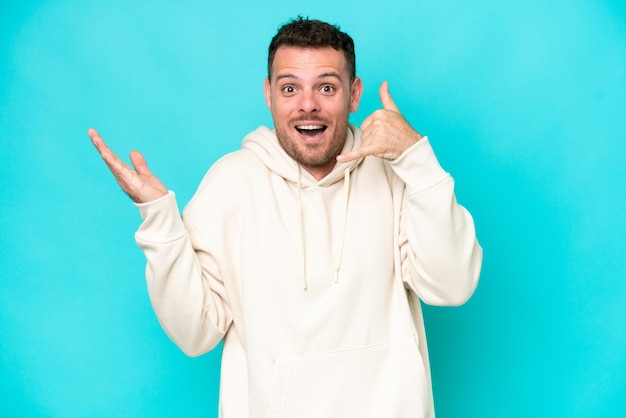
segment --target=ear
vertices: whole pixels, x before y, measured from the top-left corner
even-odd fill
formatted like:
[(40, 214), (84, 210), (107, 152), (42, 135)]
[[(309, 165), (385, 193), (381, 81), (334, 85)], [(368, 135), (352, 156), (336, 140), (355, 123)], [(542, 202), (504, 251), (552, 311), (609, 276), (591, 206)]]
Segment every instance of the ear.
[(352, 84), (350, 102), (350, 112), (352, 113), (357, 111), (359, 106), (360, 101), (363, 90), (362, 80), (358, 77), (356, 77)]
[(264, 93), (267, 106), (270, 111), (271, 111), (271, 88), (270, 83), (268, 78), (265, 78), (264, 85)]

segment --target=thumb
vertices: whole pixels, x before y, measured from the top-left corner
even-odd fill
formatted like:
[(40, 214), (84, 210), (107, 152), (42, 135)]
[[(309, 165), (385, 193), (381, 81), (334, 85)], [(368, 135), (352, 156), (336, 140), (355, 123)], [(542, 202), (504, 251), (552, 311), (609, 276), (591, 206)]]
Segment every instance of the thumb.
[(379, 93), (380, 99), (384, 109), (393, 111), (399, 113), (401, 113), (392, 98), (389, 92), (388, 86), (388, 82), (384, 81), (381, 85), (379, 89)]
[(144, 157), (139, 151), (134, 150), (130, 154), (130, 158), (137, 174), (142, 175), (146, 175), (148, 176), (152, 174), (148, 167)]

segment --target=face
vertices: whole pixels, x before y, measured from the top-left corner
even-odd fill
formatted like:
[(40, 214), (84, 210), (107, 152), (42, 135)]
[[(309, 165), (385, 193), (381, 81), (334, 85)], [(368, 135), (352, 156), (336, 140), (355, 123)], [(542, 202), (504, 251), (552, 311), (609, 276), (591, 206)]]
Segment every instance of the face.
[(284, 150), (295, 160), (319, 180), (331, 171), (335, 164), (335, 158), (341, 151), (346, 140), (349, 114), (357, 110), (362, 91), (362, 83), (358, 77), (351, 83), (343, 52), (336, 50), (331, 47), (319, 48), (281, 47), (277, 49), (272, 66), (271, 80), (266, 79), (264, 88), (267, 105), (271, 111), (278, 140)]

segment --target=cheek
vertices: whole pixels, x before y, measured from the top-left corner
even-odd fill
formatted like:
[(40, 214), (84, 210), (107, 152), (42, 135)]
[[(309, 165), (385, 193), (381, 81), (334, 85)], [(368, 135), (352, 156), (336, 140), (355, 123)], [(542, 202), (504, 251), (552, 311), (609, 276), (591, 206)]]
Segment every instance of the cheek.
[(278, 99), (280, 100), (274, 100), (272, 103), (272, 112), (277, 116), (281, 118), (284, 118), (288, 116), (292, 111), (290, 104), (287, 101)]
[(342, 119), (348, 116), (350, 112), (350, 103), (342, 100), (343, 101), (338, 101), (333, 104), (332, 108), (329, 108), (329, 111), (333, 116), (334, 117), (338, 119)]
[(274, 119), (282, 120), (283, 116), (282, 107), (276, 101), (272, 101), (270, 110)]

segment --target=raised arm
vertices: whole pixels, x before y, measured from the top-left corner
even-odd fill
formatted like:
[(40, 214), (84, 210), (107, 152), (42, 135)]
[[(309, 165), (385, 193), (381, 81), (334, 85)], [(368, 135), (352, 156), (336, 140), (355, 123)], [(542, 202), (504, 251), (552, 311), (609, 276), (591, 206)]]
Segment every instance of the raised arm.
[(201, 239), (191, 237), (180, 216), (174, 193), (168, 191), (161, 181), (151, 173), (142, 155), (136, 151), (131, 152), (130, 156), (134, 169), (119, 159), (108, 147), (96, 130), (90, 128), (88, 132), (93, 143), (120, 186), (139, 208), (143, 221), (135, 236), (137, 244), (143, 250), (147, 260), (146, 276), (150, 298), (159, 322), (167, 334), (187, 355), (194, 356), (202, 354), (213, 348), (223, 337), (231, 322), (231, 315), (223, 284), (213, 257), (203, 248), (199, 248)]
[(476, 238), (473, 219), (467, 210), (458, 204), (454, 192), (454, 182), (451, 176), (441, 168), (427, 138), (412, 128), (389, 95), (388, 86), (385, 81), (380, 87), (379, 94), (383, 108), (375, 111), (363, 121), (361, 146), (357, 149), (338, 156), (337, 161), (343, 162), (367, 156), (373, 156), (389, 160), (390, 166), (403, 182), (405, 189), (399, 239), (402, 256), (403, 277), (407, 286), (411, 289), (426, 303), (437, 305), (458, 305), (464, 303), (472, 294), (477, 284), (482, 262), (482, 250)]

